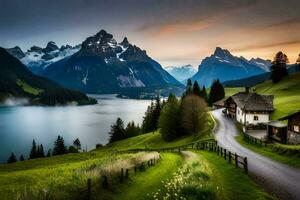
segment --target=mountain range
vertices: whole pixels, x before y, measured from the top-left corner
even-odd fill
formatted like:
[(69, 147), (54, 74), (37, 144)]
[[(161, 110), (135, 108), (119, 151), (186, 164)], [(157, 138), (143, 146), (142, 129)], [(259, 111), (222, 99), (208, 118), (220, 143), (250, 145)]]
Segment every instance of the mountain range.
[(8, 53), (4, 48), (0, 48), (0, 102), (2, 103), (10, 99), (10, 101), (18, 99), (26, 99), (28, 104), (58, 105), (73, 103), (80, 104), (86, 104), (95, 103), (95, 100), (89, 98), (84, 94), (80, 92), (66, 89), (46, 78), (38, 76), (29, 71), (24, 64), (23, 64), (16, 58)]
[(189, 63), (188, 65), (180, 66), (171, 66), (165, 67), (166, 71), (179, 81), (181, 82), (185, 82), (185, 80), (186, 80), (194, 75), (197, 71), (197, 69), (191, 65)]
[(173, 77), (157, 62), (147, 55), (146, 51), (130, 43), (126, 37), (119, 44), (114, 38), (112, 34), (108, 33), (103, 29), (94, 35), (89, 37), (79, 45), (74, 47), (66, 46), (60, 48), (53, 42), (49, 42), (45, 48), (33, 47), (28, 51), (24, 53), (17, 47), (7, 50), (12, 54), (23, 62), (33, 72), (48, 78), (68, 88), (79, 90), (88, 93), (119, 93), (130, 90), (141, 91), (148, 91), (165, 90), (170, 91), (182, 88), (182, 84)]
[(80, 50), (80, 45), (73, 46), (67, 45), (63, 45), (59, 48), (56, 44), (55, 42), (51, 41), (45, 46), (47, 47), (43, 48), (38, 46), (33, 46), (28, 50), (25, 52), (22, 51), (20, 47), (17, 46), (13, 48), (10, 48), (6, 49), (9, 53), (19, 59), (23, 64), (27, 66), (29, 70), (38, 75), (42, 74), (46, 67), (53, 63), (58, 61), (75, 53)]
[(228, 50), (217, 47), (214, 53), (210, 57), (206, 57), (201, 63), (198, 68), (198, 72), (191, 78), (193, 81), (197, 80), (199, 84), (210, 88), (212, 82), (218, 78), (221, 82), (240, 79), (265, 73), (270, 71), (271, 62), (269, 61), (258, 58), (254, 59), (247, 60), (246, 58), (233, 56)]

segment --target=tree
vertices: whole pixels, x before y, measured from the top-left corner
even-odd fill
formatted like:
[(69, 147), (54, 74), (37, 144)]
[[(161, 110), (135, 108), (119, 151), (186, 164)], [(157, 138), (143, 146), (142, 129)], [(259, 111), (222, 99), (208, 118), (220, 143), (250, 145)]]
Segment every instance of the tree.
[(162, 138), (166, 141), (170, 141), (174, 139), (179, 136), (178, 135), (179, 116), (179, 111), (180, 105), (175, 95), (171, 94), (170, 94), (168, 98), (167, 102), (162, 111), (159, 120), (159, 128), (161, 135), (162, 133)]
[(206, 128), (207, 120), (208, 122), (207, 106), (204, 100), (201, 98), (197, 96), (193, 95), (188, 96), (182, 100), (182, 107), (181, 105), (182, 112), (181, 125), (183, 129), (186, 134), (199, 134), (200, 132)]
[(122, 119), (121, 118), (117, 118), (116, 122), (111, 127), (111, 129), (109, 133), (110, 137), (109, 142), (110, 143), (120, 140), (124, 139), (126, 138), (125, 134), (124, 123)]
[(81, 149), (81, 143), (79, 139), (80, 138), (76, 138), (73, 142), (74, 147), (78, 148), (77, 149), (77, 150)]
[(300, 53), (296, 62), (297, 67), (297, 71), (300, 71)]
[(19, 160), (21, 161), (24, 161), (25, 160), (23, 154), (22, 153)]
[(49, 157), (51, 157), (51, 149), (49, 149), (46, 156)]
[(32, 159), (37, 158), (37, 149), (35, 140), (33, 140), (31, 149), (29, 159)]
[(273, 83), (277, 83), (281, 81), (283, 77), (287, 76), (288, 75), (287, 66), (286, 66), (289, 61), (288, 62), (288, 57), (282, 52), (281, 51), (276, 54), (272, 63), (273, 64), (271, 70), (272, 68), (272, 72), (271, 76)]
[(44, 157), (45, 157), (45, 154), (44, 149), (42, 143), (39, 147), (38, 156), (39, 158)]
[(214, 81), (211, 87), (210, 94), (209, 92), (208, 102), (210, 106), (215, 102), (220, 100), (224, 98), (225, 96), (225, 91), (223, 86), (220, 82), (219, 79), (218, 79)]
[(73, 146), (69, 146), (68, 151), (68, 153), (78, 153), (79, 152), (77, 148)]
[(200, 96), (200, 97), (204, 99), (206, 101), (208, 101), (207, 93), (206, 88), (204, 85), (201, 91)]
[(59, 155), (66, 154), (67, 152), (66, 146), (65, 146), (63, 137), (62, 137), (59, 135), (55, 142), (53, 150), (52, 155)]
[(140, 130), (141, 131), (139, 126), (138, 125), (136, 126), (133, 120), (132, 122), (130, 122), (128, 123), (126, 128), (125, 130), (126, 138), (137, 136), (140, 134)]
[(145, 113), (145, 116), (143, 117), (142, 130), (143, 133), (146, 133), (154, 131), (158, 128), (158, 122), (161, 110), (162, 110), (162, 106), (159, 95), (156, 96), (155, 102), (151, 102), (150, 107), (149, 105)]
[(12, 163), (17, 162), (17, 160), (15, 155), (12, 151), (11, 155), (7, 161), (7, 163)]
[(201, 94), (201, 90), (197, 81), (195, 81), (193, 85), (193, 94), (197, 96), (200, 96)]

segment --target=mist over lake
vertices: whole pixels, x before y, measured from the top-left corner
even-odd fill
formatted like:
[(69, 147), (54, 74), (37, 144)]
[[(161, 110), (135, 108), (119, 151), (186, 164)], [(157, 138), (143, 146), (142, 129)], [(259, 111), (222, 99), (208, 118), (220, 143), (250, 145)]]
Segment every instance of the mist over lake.
[(79, 138), (84, 149), (86, 148), (89, 150), (95, 147), (96, 144), (107, 144), (109, 137), (108, 133), (112, 124), (120, 116), (124, 121), (125, 125), (132, 120), (136, 123), (141, 124), (144, 112), (150, 103), (150, 100), (144, 100), (122, 99), (117, 98), (113, 95), (93, 95), (98, 101), (97, 105), (79, 106), (51, 107), (31, 106), (5, 107), (0, 107), (0, 158), (1, 163), (6, 162), (11, 152), (15, 152), (18, 158), (22, 153), (27, 159), (31, 146), (32, 140), (35, 139), (38, 144), (43, 144), (46, 152), (49, 148), (53, 148), (54, 142), (58, 135), (63, 135), (66, 145), (71, 145), (74, 139)]

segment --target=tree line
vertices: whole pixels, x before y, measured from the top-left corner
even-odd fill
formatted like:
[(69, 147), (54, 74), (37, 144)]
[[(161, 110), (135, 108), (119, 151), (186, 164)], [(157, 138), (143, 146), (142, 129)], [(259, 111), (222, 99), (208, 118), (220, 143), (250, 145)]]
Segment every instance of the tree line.
[[(72, 145), (68, 147), (65, 144), (63, 137), (62, 137), (59, 135), (55, 141), (54, 144), (53, 150), (51, 149), (48, 150), (46, 155), (42, 144), (38, 145), (38, 143), (37, 145), (34, 139), (33, 140), (29, 155), (29, 159), (34, 159), (39, 158), (48, 157), (70, 153), (77, 153), (80, 151), (81, 147), (81, 143), (79, 139), (77, 138), (73, 141), (73, 145)], [(10, 156), (7, 161), (7, 163), (12, 163), (17, 162), (18, 160), (15, 154), (12, 152)], [(19, 160), (20, 161), (24, 161), (25, 159), (22, 153), (19, 159)]]
[(152, 132), (159, 130), (164, 140), (169, 141), (185, 135), (189, 135), (193, 134), (195, 135), (203, 133), (206, 127), (208, 119), (207, 109), (207, 105), (211, 105), (215, 102), (224, 98), (225, 94), (224, 88), (219, 80), (215, 80), (212, 84), (208, 95), (205, 86), (200, 87), (197, 81), (193, 82), (189, 79), (187, 82), (186, 89), (181, 98), (179, 100), (174, 94), (170, 94), (167, 100), (161, 100), (158, 94), (148, 107), (144, 115), (141, 127), (133, 122), (128, 123), (126, 129), (122, 119), (118, 118), (114, 124), (112, 125), (109, 133), (110, 137), (109, 141), (110, 143), (132, 137), (142, 134)]

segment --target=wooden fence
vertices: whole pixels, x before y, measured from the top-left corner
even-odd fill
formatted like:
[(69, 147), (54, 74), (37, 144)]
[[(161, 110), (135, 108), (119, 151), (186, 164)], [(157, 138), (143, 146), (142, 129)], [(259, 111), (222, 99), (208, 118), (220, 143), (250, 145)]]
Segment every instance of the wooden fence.
[[(156, 165), (159, 161), (160, 158), (152, 158), (152, 159), (138, 163), (133, 166), (126, 168), (121, 168), (119, 173), (115, 174), (107, 175), (102, 175), (100, 180), (98, 180), (103, 189), (108, 189), (117, 183), (121, 184), (127, 180), (131, 176), (139, 172), (142, 172), (146, 170), (146, 169)], [(86, 197), (84, 197), (85, 199), (90, 200), (92, 196), (92, 179), (89, 178), (87, 181), (87, 188), (81, 192), (86, 193)]]
[(143, 151), (144, 152), (150, 151), (163, 152), (180, 152), (184, 150), (193, 149), (202, 150), (206, 150), (215, 152), (226, 160), (228, 160), (228, 163), (233, 164), (237, 167), (239, 167), (243, 169), (246, 174), (248, 173), (248, 166), (247, 157), (244, 157), (230, 151), (225, 148), (221, 147), (218, 145), (216, 140), (214, 139), (207, 139), (209, 140), (204, 140), (191, 143), (179, 146), (160, 148), (144, 148), (132, 149), (123, 151), (121, 152), (131, 153), (135, 153)]
[(243, 140), (249, 143), (257, 145), (266, 147), (267, 145), (267, 141), (265, 141), (261, 139), (256, 138), (246, 133), (243, 133)]

